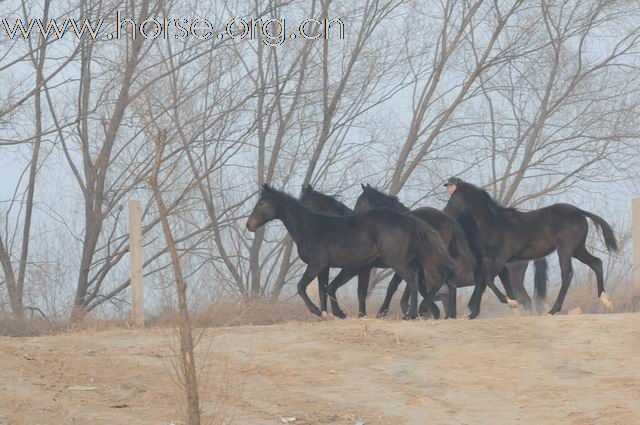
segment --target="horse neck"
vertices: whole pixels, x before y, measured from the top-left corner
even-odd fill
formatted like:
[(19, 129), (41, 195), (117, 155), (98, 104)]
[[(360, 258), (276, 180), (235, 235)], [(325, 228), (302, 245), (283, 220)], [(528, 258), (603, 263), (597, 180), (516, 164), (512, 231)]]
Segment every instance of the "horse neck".
[(323, 210), (327, 211), (328, 214), (337, 215), (344, 215), (344, 211), (338, 207), (334, 204), (327, 202), (323, 204)]
[(335, 199), (331, 199), (331, 201), (327, 200), (325, 203), (326, 207), (327, 210), (331, 210), (330, 214), (339, 215), (351, 214), (353, 212), (350, 208), (343, 204), (339, 201)]
[(496, 226), (495, 220), (493, 218), (489, 209), (484, 205), (482, 205), (478, 208), (474, 208), (474, 212), (472, 214), (474, 219), (477, 223), (479, 228), (480, 233), (485, 237), (487, 233), (491, 233)]
[(391, 208), (395, 209), (401, 212), (410, 212), (411, 210), (403, 204), (399, 202), (393, 204), (396, 205)]
[(278, 217), (282, 222), (291, 236), (293, 240), (297, 243), (302, 240), (304, 224), (310, 217), (311, 215), (303, 206), (291, 201), (286, 201), (284, 204), (279, 206), (280, 211)]
[(389, 199), (382, 204), (377, 206), (391, 209), (401, 212), (409, 212), (410, 210), (409, 208), (396, 199)]

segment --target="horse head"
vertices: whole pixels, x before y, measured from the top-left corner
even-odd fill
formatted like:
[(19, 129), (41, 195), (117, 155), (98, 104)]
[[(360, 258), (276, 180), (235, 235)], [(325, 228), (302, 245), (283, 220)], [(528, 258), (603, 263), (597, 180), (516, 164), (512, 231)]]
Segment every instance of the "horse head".
[(263, 187), (258, 200), (246, 223), (246, 227), (250, 232), (254, 232), (268, 222), (276, 218), (277, 218), (277, 199), (276, 195), (278, 192), (265, 183)]

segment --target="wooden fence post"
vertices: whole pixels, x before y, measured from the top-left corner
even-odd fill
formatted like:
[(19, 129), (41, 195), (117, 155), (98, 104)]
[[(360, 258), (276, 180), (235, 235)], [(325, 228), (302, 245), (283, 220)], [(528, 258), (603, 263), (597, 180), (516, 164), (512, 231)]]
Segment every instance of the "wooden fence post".
[(130, 256), (130, 279), (132, 291), (132, 320), (135, 327), (144, 327), (144, 298), (143, 275), (142, 240), (142, 228), (140, 202), (136, 200), (129, 200), (129, 207)]
[(640, 198), (632, 200), (632, 230), (633, 252), (633, 273), (634, 287), (636, 294), (640, 294)]

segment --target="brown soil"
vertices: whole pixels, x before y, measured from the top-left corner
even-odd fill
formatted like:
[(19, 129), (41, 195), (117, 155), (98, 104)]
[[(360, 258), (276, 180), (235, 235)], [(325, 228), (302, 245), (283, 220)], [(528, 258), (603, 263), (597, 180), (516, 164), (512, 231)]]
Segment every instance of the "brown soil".
[[(223, 416), (235, 424), (265, 425), (286, 423), (301, 424), (517, 424), (640, 424), (640, 314), (541, 317), (513, 317), (497, 319), (406, 322), (371, 320), (350, 320), (205, 330), (198, 344), (205, 423), (214, 423)], [(179, 424), (182, 417), (180, 395), (173, 374), (173, 337), (165, 330), (154, 329), (143, 331), (112, 330), (30, 338), (0, 338), (0, 424)]]

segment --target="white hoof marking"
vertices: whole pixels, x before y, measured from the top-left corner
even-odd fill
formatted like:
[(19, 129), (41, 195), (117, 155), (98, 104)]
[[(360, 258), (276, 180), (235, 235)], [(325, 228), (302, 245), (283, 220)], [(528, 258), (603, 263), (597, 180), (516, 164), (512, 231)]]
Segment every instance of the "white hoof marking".
[(508, 298), (507, 300), (507, 304), (512, 308), (518, 308), (519, 306), (519, 304), (517, 300)]
[(603, 303), (606, 308), (610, 310), (613, 309), (613, 303), (609, 298), (607, 293), (605, 292), (603, 292), (600, 297), (600, 301)]

